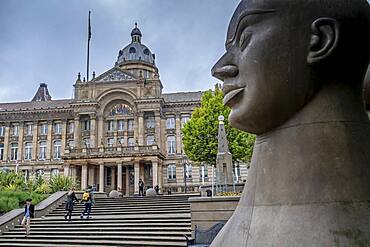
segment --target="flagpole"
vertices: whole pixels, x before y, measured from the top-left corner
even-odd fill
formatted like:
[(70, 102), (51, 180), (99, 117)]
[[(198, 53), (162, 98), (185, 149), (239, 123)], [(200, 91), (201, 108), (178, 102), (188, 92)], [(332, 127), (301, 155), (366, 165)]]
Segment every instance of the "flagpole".
[(86, 78), (87, 76), (87, 82), (89, 82), (89, 57), (90, 47), (91, 31), (91, 26), (90, 19), (91, 11), (89, 11), (88, 22), (88, 36), (87, 53), (87, 73)]

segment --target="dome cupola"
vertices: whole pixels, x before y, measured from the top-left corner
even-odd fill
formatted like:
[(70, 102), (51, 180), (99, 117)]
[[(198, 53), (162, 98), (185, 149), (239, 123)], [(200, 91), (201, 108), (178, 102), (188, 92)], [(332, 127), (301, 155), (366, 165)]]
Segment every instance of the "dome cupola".
[(132, 30), (131, 35), (132, 39), (132, 43), (135, 42), (141, 43), (141, 40), (142, 34), (140, 30), (137, 26), (137, 23), (135, 23), (135, 28)]
[(155, 56), (149, 49), (149, 48), (141, 43), (142, 34), (139, 28), (137, 27), (137, 23), (135, 23), (135, 28), (131, 31), (132, 42), (121, 50), (119, 52), (117, 61), (116, 65), (120, 65), (127, 62), (131, 63), (134, 62), (143, 62), (147, 64), (154, 65), (155, 65)]

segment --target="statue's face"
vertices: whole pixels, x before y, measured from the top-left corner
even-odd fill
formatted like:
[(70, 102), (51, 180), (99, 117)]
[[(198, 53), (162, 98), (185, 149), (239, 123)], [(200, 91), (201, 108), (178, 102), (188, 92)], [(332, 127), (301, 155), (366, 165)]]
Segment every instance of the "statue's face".
[(305, 103), (312, 93), (312, 87), (306, 78), (307, 74), (307, 48), (309, 43), (310, 33), (295, 21), (298, 17), (299, 13), (290, 12), (277, 4), (281, 1), (269, 0), (264, 1), (256, 0), (247, 0), (241, 2), (235, 12), (229, 25), (226, 44), (226, 53), (217, 63), (212, 70), (213, 75), (223, 81), (224, 103), (232, 109), (229, 118), (231, 125), (239, 129), (249, 132), (259, 134), (267, 132), (281, 125), (296, 113)]

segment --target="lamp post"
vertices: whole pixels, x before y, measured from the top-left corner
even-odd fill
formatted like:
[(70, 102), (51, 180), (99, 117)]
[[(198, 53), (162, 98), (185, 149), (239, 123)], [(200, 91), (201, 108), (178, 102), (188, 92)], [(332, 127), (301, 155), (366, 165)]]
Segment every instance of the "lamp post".
[(181, 161), (183, 165), (184, 173), (184, 191), (186, 195), (187, 192), (187, 171), (186, 167), (188, 162), (188, 159), (186, 155), (183, 155)]

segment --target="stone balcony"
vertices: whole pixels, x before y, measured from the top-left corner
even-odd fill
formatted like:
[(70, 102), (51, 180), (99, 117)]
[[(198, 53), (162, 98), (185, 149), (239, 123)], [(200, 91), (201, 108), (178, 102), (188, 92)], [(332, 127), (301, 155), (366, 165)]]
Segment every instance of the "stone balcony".
[(152, 145), (148, 146), (114, 146), (110, 147), (88, 148), (80, 148), (66, 149), (62, 159), (85, 159), (104, 158), (127, 157), (153, 156), (158, 156), (163, 159), (164, 157), (157, 145)]

